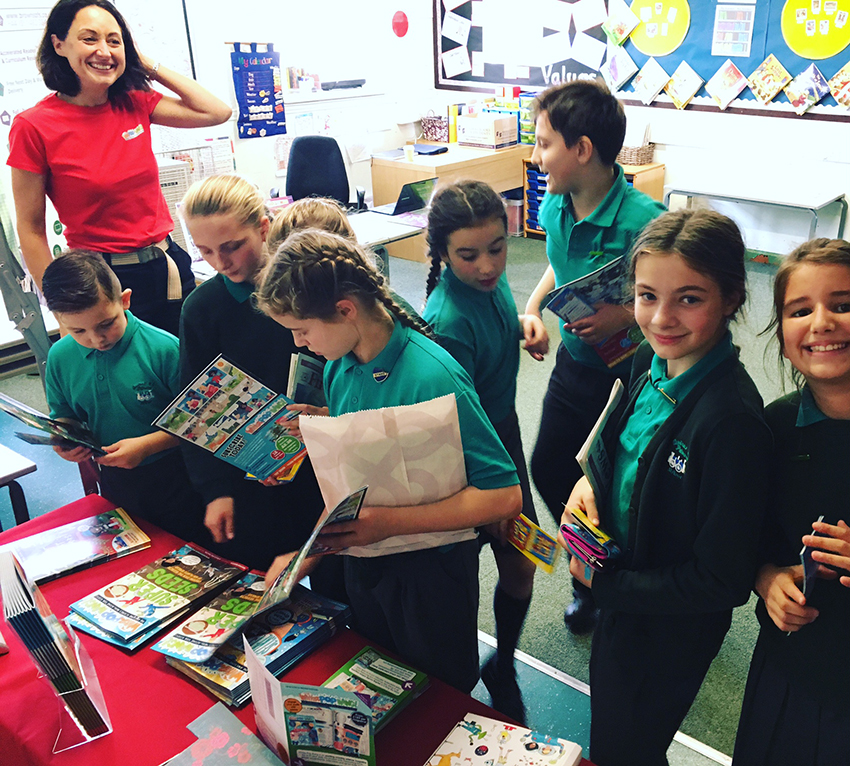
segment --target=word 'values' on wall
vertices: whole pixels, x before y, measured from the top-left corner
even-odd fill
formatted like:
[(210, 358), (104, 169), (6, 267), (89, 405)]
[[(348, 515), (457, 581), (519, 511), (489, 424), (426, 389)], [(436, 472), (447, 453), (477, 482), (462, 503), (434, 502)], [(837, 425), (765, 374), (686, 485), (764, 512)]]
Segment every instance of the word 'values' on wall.
[(230, 43), (232, 49), (230, 54), (233, 80), (238, 108), (237, 126), (239, 138), (254, 138), (286, 133), (286, 124), (279, 53), (273, 50), (273, 45), (269, 43)]
[(680, 109), (716, 110), (850, 121), (850, 0), (607, 0), (537, 0), (522, 5), (511, 0), (434, 0), (434, 66), (436, 88), (484, 91), (502, 85), (518, 85), (532, 92), (573, 79), (603, 77), (610, 88), (626, 102)]

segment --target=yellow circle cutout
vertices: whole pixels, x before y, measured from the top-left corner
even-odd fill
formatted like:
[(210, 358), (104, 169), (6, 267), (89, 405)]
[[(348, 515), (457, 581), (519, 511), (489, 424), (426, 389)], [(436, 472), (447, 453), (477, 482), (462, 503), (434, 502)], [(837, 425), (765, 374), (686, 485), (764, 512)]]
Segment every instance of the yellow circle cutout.
[(655, 57), (668, 55), (680, 46), (688, 32), (690, 20), (690, 8), (687, 0), (634, 0), (630, 9), (641, 21), (629, 38), (640, 52)]
[(819, 60), (835, 56), (850, 44), (850, 0), (788, 0), (783, 7), (781, 18), (781, 27), (784, 39), (790, 49), (799, 56), (806, 59)]

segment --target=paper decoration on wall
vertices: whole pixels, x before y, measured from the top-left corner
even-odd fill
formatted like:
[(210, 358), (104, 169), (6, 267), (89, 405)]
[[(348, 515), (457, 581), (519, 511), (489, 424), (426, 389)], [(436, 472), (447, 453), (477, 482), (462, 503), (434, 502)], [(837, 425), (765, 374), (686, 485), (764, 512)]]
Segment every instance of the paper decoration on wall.
[(400, 38), (406, 36), (409, 28), (409, 23), (407, 15), (402, 11), (398, 11), (393, 15), (392, 24), (392, 28), (395, 35)]
[(615, 92), (621, 88), (638, 71), (638, 67), (624, 48), (620, 47), (608, 48), (608, 58), (606, 62), (599, 70), (602, 75), (611, 92)]
[(684, 109), (702, 86), (704, 81), (687, 62), (683, 61), (674, 72), (664, 89), (673, 102), (677, 109)]
[(791, 76), (774, 55), (770, 54), (765, 60), (751, 75), (748, 79), (750, 89), (759, 101), (763, 104), (769, 103), (791, 80)]
[(781, 28), (784, 39), (790, 49), (804, 59), (820, 60), (835, 56), (850, 44), (850, 4), (845, 0), (788, 0), (783, 7), (781, 17)]
[(675, 51), (685, 39), (690, 25), (690, 7), (687, 0), (634, 0), (630, 9), (642, 22), (631, 34), (631, 40), (639, 51), (649, 56), (665, 56)]
[(624, 0), (612, 0), (609, 4), (609, 14), (607, 20), (602, 24), (602, 28), (611, 43), (618, 46), (622, 45), (639, 23), (640, 19), (636, 16), (626, 4)]
[(830, 92), (829, 85), (815, 64), (811, 64), (807, 69), (792, 80), (784, 89), (785, 93), (792, 105), (796, 114), (801, 115), (817, 103)]
[(756, 4), (743, 5), (722, 3), (717, 5), (715, 15), (715, 22), (713, 31), (711, 56), (750, 57), (754, 20), (756, 9)]
[(725, 110), (729, 105), (741, 92), (748, 84), (746, 77), (731, 60), (727, 59), (724, 63), (706, 84), (705, 89), (721, 110)]
[(846, 108), (850, 108), (850, 61), (830, 79), (828, 84), (831, 93), (838, 103)]
[(272, 44), (254, 43), (233, 43), (235, 50), (231, 51), (231, 68), (238, 108), (237, 125), (239, 138), (255, 138), (286, 133), (286, 127), (279, 53), (274, 51)]
[(650, 58), (637, 74), (632, 83), (635, 93), (645, 105), (649, 105), (658, 95), (662, 91), (669, 80), (670, 76), (654, 58)]

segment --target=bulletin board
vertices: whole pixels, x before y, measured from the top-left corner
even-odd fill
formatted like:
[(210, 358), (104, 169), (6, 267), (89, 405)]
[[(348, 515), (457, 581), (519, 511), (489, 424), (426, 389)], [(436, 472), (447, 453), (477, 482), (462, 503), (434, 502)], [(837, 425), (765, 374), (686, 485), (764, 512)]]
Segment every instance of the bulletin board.
[[(434, 0), (434, 42), (435, 84), (436, 88), (485, 91), (500, 85), (518, 85), (535, 91), (573, 78), (594, 77), (617, 49), (602, 29), (608, 15), (625, 4), (642, 20), (621, 46), (640, 70), (651, 57), (671, 76), (684, 60), (706, 83), (729, 58), (746, 78), (753, 74), (769, 54), (774, 54), (793, 79), (813, 63), (827, 81), (850, 62), (850, 0), (741, 0), (726, 2), (711, 0), (543, 0), (518, 7), (512, 0)], [(724, 111), (819, 119), (850, 121), (850, 109), (828, 94), (801, 117), (796, 115), (784, 91), (764, 105), (747, 86)], [(703, 86), (686, 106), (690, 110), (720, 111)], [(617, 94), (627, 103), (641, 104), (629, 81)], [(664, 91), (651, 103), (651, 107), (676, 108)]]

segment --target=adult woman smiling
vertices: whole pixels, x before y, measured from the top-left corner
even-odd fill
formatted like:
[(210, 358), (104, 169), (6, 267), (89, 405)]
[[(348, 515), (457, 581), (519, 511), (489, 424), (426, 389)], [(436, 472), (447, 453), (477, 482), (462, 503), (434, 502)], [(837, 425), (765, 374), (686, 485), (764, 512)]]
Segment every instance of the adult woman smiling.
[[(55, 92), (15, 117), (11, 130), (9, 160), (20, 244), (26, 265), (40, 288), (43, 272), (52, 259), (45, 230), (45, 199), (49, 196), (62, 222), (69, 247), (101, 252), (118, 275), (123, 286), (132, 290), (135, 315), (177, 335), (181, 300), (194, 286), (188, 255), (168, 237), (174, 225), (159, 185), (158, 167), (151, 149), (150, 123), (174, 127), (203, 127), (223, 123), (231, 114), (230, 108), (195, 82), (140, 55), (122, 16), (108, 0), (61, 0), (51, 10), (36, 59), (46, 86)], [(175, 95), (168, 97), (150, 89), (150, 82), (159, 82)]]

